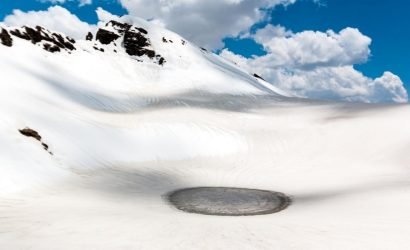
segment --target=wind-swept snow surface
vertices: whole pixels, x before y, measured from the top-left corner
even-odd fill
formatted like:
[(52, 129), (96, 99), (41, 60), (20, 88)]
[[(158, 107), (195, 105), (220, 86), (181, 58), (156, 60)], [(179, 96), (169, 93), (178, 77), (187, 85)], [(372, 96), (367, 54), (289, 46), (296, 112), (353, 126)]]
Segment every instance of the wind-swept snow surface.
[[(131, 41), (141, 41), (140, 34), (148, 40), (137, 51), (146, 51), (140, 55), (128, 55), (125, 35), (111, 24), (101, 28), (119, 35), (107, 45), (96, 40), (96, 33), (90, 41), (75, 41), (75, 51), (61, 47), (60, 51), (52, 53), (45, 47), (59, 46), (58, 40), (33, 42), (11, 35), (14, 44), (10, 47), (0, 44), (0, 249), (407, 249), (410, 245), (410, 129), (410, 109), (408, 105), (379, 105), (349, 104), (311, 101), (289, 97), (265, 82), (214, 55), (196, 47), (175, 34), (136, 19)], [(269, 190), (286, 194), (292, 198), (292, 205), (278, 214), (244, 217), (222, 217), (185, 213), (171, 206), (163, 196), (173, 191), (192, 187), (228, 187)], [(41, 142), (18, 131), (25, 128), (34, 129), (41, 137)], [(42, 31), (45, 37), (54, 37), (50, 31)], [(48, 143), (48, 153), (40, 143)], [(159, 62), (160, 56), (166, 59), (162, 66)], [(3, 28), (10, 33), (14, 28)]]

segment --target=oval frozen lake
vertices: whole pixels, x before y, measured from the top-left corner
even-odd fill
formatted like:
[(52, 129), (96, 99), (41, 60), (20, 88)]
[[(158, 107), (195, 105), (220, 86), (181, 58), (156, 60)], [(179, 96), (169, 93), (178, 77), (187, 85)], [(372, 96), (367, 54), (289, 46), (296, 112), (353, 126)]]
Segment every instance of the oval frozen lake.
[(193, 188), (183, 189), (175, 191), (168, 196), (170, 203), (180, 210), (191, 213), (195, 213), (207, 215), (230, 216), (245, 216), (271, 214), (281, 211), (289, 206), (291, 200), (287, 196), (281, 193), (263, 190), (225, 187), (199, 187)]

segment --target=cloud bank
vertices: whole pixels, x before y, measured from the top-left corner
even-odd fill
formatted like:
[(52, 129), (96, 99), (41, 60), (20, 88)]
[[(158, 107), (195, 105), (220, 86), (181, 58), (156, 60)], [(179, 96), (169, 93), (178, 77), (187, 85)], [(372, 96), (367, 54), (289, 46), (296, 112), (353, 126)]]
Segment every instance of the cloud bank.
[(403, 103), (408, 101), (407, 93), (400, 78), (390, 72), (385, 72), (381, 77), (374, 79), (365, 76), (360, 72), (354, 69), (354, 65), (367, 62), (371, 53), (370, 49), (371, 39), (361, 33), (358, 29), (346, 28), (337, 33), (331, 30), (326, 32), (306, 31), (295, 33), (287, 30), (283, 27), (269, 25), (253, 34), (249, 34), (245, 36), (250, 37), (263, 46), (267, 53), (260, 57), (247, 58), (237, 55), (225, 48), (220, 55), (243, 67), (262, 76), (276, 86), (298, 96), (319, 99), (326, 99), (356, 102), (377, 103), (382, 102), (386, 103), (391, 102)]
[(208, 1), (199, 0), (120, 0), (123, 6), (127, 9), (130, 14), (147, 19), (152, 19), (170, 29), (176, 32), (199, 45), (205, 47), (212, 49), (223, 48), (223, 38), (230, 36), (237, 36), (242, 32), (246, 32), (252, 25), (265, 19), (267, 17), (262, 9), (271, 8), (280, 4), (290, 4), (297, 0), (206, 0)]

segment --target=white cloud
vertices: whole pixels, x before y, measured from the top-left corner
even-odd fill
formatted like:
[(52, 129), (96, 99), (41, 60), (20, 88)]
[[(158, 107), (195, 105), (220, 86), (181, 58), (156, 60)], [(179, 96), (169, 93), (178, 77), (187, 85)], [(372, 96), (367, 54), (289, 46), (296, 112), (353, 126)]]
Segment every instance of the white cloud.
[(88, 5), (92, 4), (92, 0), (80, 0), (80, 6)]
[(351, 65), (359, 63), (366, 62), (370, 54), (370, 49), (371, 39), (363, 34), (357, 29), (349, 28), (344, 29), (338, 33), (330, 30), (326, 32), (305, 31), (298, 33), (294, 33), (285, 29), (280, 26), (274, 26), (270, 25), (257, 31), (252, 37), (259, 43), (263, 45), (268, 54), (262, 60), (269, 61), (271, 66), (283, 66), (295, 68), (302, 68), (311, 69), (316, 67), (331, 66), (340, 66)]
[(367, 62), (370, 52), (371, 39), (363, 35), (358, 29), (347, 28), (337, 33), (332, 31), (324, 32), (305, 31), (300, 33), (293, 33), (279, 26), (269, 26), (251, 35), (258, 43), (262, 44), (267, 52), (266, 55), (249, 59), (235, 54), (226, 49), (222, 51), (221, 55), (245, 68), (249, 71), (257, 73), (278, 87), (299, 96), (320, 99), (329, 99), (346, 101), (375, 103), (380, 102), (408, 102), (408, 96), (399, 77), (390, 72), (385, 72), (381, 77), (374, 79), (365, 76), (360, 72), (354, 69), (354, 64)]
[(228, 36), (236, 36), (248, 30), (251, 26), (265, 18), (265, 16), (261, 8), (269, 8), (279, 4), (287, 4), (295, 2), (297, 0), (194, 0), (120, 0), (123, 6), (129, 11), (130, 15), (141, 17), (147, 19), (154, 19), (168, 28), (178, 33), (201, 46), (203, 46), (214, 49), (223, 47), (222, 39)]
[(98, 7), (96, 11), (97, 17), (98, 15), (98, 20), (101, 22), (106, 23), (112, 20), (120, 20), (121, 18), (121, 17), (114, 15), (100, 7)]
[[(68, 1), (74, 1), (72, 0), (38, 0), (41, 2), (49, 2), (53, 4), (62, 4)], [(79, 6), (82, 6), (92, 4), (92, 0), (78, 0), (79, 4)]]
[(34, 26), (39, 25), (51, 30), (61, 32), (73, 38), (78, 39), (84, 39), (87, 33), (94, 30), (95, 26), (82, 21), (76, 16), (72, 14), (64, 8), (59, 6), (54, 6), (45, 11), (35, 11), (23, 12), (19, 10), (14, 10), (12, 15), (6, 16), (4, 23), (9, 26)]
[(354, 102), (380, 103), (397, 102), (407, 102), (407, 94), (399, 77), (389, 72), (385, 72), (380, 78), (372, 79), (363, 75), (362, 73), (356, 70), (351, 66), (343, 66), (341, 67), (328, 67), (318, 68), (314, 70), (306, 71), (289, 71), (281, 69), (270, 72), (270, 78), (274, 78), (277, 86), (292, 92), (300, 96), (318, 99), (340, 100)]

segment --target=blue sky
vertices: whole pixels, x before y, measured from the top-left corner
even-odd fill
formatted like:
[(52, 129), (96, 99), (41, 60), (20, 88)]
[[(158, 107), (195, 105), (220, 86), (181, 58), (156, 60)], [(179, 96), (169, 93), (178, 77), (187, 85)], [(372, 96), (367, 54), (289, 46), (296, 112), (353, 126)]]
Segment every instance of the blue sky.
[[(409, 69), (410, 61), (410, 0), (391, 0), (387, 1), (375, 0), (322, 0), (320, 5), (310, 0), (300, 0), (295, 4), (286, 7), (280, 6), (271, 11), (269, 23), (281, 25), (294, 32), (300, 32), (306, 30), (324, 31), (331, 29), (337, 32), (346, 27), (358, 28), (360, 32), (372, 39), (372, 55), (367, 63), (360, 65), (354, 67), (366, 75), (374, 78), (382, 75), (384, 71), (390, 71), (398, 75), (404, 83), (406, 88), (410, 91), (410, 73)], [(83, 20), (90, 23), (96, 23), (97, 19), (95, 9), (100, 6), (114, 14), (120, 15), (128, 13), (120, 4), (112, 0), (106, 0), (98, 1), (94, 0), (93, 4), (80, 7), (76, 1), (69, 1), (62, 5)], [(20, 9), (24, 11), (35, 10), (46, 10), (51, 4), (33, 0), (0, 0), (0, 21), (7, 15), (11, 14), (13, 9)], [(228, 38), (223, 41), (228, 49), (236, 53), (248, 57), (252, 55), (264, 55), (263, 47), (250, 39), (236, 39)], [(265, 26), (267, 22), (254, 24), (254, 29)]]

